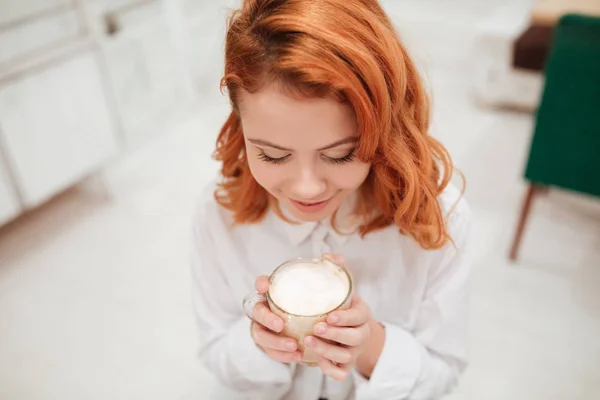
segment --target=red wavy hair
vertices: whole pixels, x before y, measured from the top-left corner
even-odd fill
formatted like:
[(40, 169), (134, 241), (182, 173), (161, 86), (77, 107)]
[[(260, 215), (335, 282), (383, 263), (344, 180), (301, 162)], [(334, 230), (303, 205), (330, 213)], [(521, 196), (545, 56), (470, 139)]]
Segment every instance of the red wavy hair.
[(390, 20), (376, 0), (244, 0), (242, 8), (233, 12), (228, 25), (225, 55), (225, 74), (221, 82), (222, 89), (227, 88), (233, 110), (218, 135), (215, 159), (222, 162), (221, 172), (224, 179), (215, 192), (215, 197), (219, 204), (233, 212), (237, 224), (259, 222), (273, 204), (280, 215), (277, 204), (252, 176), (247, 161), (238, 104), (240, 89), (254, 94), (267, 82), (279, 82), (294, 95), (312, 97), (331, 96), (350, 105), (355, 113), (359, 129), (358, 158), (371, 164), (371, 170), (361, 189), (355, 213), (365, 217), (358, 231), (362, 236), (395, 223), (401, 233), (412, 237), (425, 249), (440, 248), (450, 239), (438, 198), (451, 179), (453, 165), (447, 150), (435, 139), (428, 134), (430, 114), (428, 97), (416, 68), (399, 39)]

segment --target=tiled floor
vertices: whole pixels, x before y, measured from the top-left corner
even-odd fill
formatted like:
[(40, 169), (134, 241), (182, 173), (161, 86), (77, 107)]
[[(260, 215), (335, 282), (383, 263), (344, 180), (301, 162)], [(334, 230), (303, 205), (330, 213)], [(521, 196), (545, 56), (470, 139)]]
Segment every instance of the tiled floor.
[[(215, 383), (193, 358), (197, 334), (190, 309), (188, 267), (189, 220), (196, 192), (216, 173), (217, 165), (209, 158), (217, 130), (227, 111), (227, 102), (220, 100), (202, 108), (197, 117), (107, 171), (107, 191), (94, 181), (65, 193), (41, 209), (0, 230), (0, 400), (55, 400), (210, 399)], [(448, 398), (455, 400), (594, 400), (600, 398), (600, 223), (600, 206), (589, 198), (553, 191), (537, 202), (523, 245), (520, 264), (511, 265), (506, 256), (524, 186), (520, 177), (533, 121), (526, 115), (480, 109), (469, 100), (470, 48), (477, 20), (493, 10), (492, 2), (455, 1), (451, 7), (448, 2), (423, 0), (418, 2), (384, 1), (430, 81), (435, 99), (433, 131), (449, 148), (468, 179), (467, 195), (476, 216), (476, 266), (473, 276), (472, 363), (458, 391)]]

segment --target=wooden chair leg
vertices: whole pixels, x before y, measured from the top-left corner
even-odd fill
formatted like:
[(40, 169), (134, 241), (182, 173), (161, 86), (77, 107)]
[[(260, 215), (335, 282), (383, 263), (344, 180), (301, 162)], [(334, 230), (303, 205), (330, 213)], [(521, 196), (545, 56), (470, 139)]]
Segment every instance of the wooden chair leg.
[(523, 235), (528, 219), (531, 209), (532, 204), (535, 196), (540, 193), (542, 193), (547, 190), (545, 187), (540, 185), (530, 184), (524, 199), (522, 206), (518, 224), (513, 241), (509, 257), (511, 261), (516, 261), (518, 254)]
[(550, 188), (551, 187), (547, 186), (538, 185), (537, 188), (539, 194), (543, 196), (547, 196), (549, 194)]

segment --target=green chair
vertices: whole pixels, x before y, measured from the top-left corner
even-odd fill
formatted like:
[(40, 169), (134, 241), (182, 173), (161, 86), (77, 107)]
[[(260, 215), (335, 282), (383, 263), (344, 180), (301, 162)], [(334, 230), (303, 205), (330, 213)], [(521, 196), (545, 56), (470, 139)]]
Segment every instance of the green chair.
[(539, 193), (552, 186), (600, 197), (600, 18), (578, 15), (565, 15), (557, 24), (550, 54), (546, 67), (545, 76), (546, 81), (536, 120), (535, 128), (525, 173), (525, 178), (530, 184), (524, 200), (510, 255), (510, 260), (516, 260), (522, 237), (534, 198)]

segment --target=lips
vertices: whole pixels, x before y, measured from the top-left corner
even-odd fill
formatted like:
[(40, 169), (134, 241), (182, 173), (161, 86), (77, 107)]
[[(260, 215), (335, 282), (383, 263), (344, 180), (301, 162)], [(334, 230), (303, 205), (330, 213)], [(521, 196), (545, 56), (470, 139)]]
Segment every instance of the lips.
[(330, 199), (318, 202), (306, 202), (290, 199), (293, 205), (301, 211), (305, 213), (311, 213), (321, 211), (329, 203)]
[(293, 200), (294, 201), (305, 206), (314, 206), (323, 203), (328, 201), (326, 200), (318, 202), (305, 202), (301, 201)]

